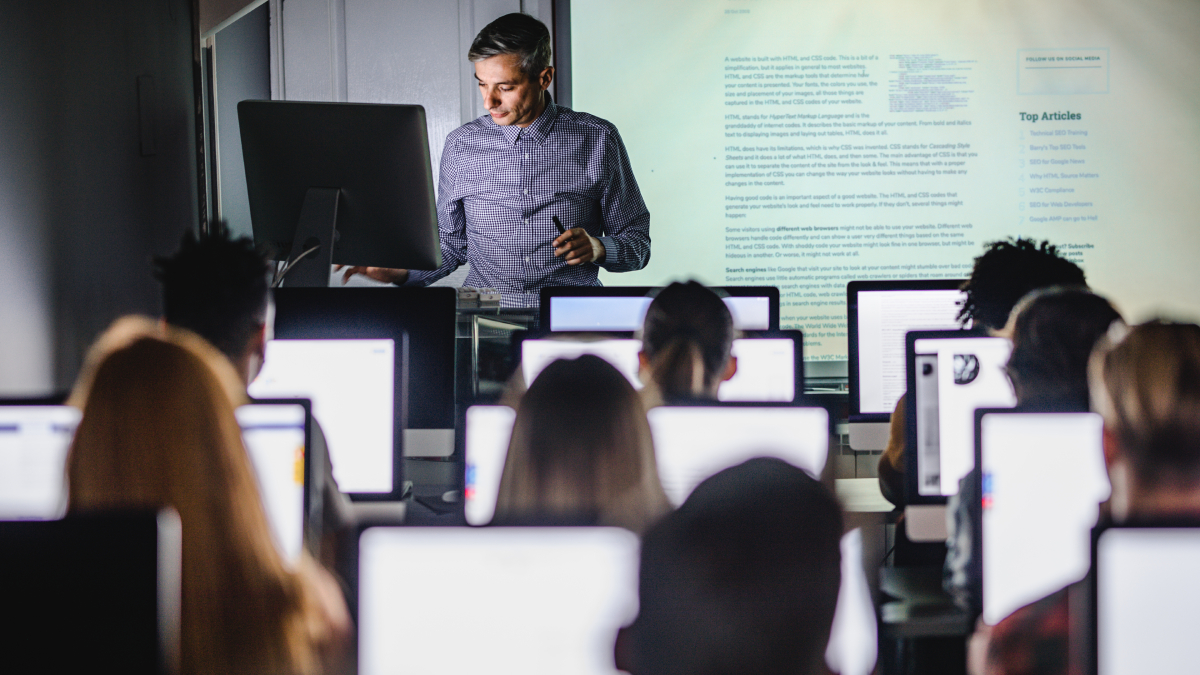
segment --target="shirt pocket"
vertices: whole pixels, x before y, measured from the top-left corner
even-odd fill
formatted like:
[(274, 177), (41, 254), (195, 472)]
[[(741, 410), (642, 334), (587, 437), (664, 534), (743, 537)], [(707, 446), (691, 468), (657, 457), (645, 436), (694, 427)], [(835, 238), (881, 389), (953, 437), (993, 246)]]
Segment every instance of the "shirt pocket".
[(571, 189), (555, 191), (549, 207), (551, 214), (558, 216), (566, 228), (583, 227), (593, 236), (598, 236), (602, 228), (600, 208), (600, 199), (602, 192), (598, 185), (583, 189)]

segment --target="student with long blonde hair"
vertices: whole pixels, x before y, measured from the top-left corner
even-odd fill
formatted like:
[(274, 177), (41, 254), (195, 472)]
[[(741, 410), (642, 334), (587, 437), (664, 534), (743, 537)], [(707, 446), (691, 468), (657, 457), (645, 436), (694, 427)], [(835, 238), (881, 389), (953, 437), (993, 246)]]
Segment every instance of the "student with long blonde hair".
[(659, 480), (648, 420), (638, 394), (623, 375), (600, 357), (585, 355), (576, 359), (555, 361), (543, 370), (521, 398), (503, 471), (496, 508), (496, 522), (564, 522), (621, 526), (639, 533), (671, 508)]
[(183, 538), (181, 674), (315, 673), (335, 661), (348, 633), (349, 617), (334, 579), (305, 554), (293, 568), (285, 562), (272, 539), (253, 472), (233, 410), (246, 398), (234, 369), (209, 344), (185, 331), (165, 329), (147, 319), (127, 318), (118, 321), (93, 347), (71, 401), (84, 411), (68, 459), (69, 513), (132, 508), (173, 508), (181, 517)]

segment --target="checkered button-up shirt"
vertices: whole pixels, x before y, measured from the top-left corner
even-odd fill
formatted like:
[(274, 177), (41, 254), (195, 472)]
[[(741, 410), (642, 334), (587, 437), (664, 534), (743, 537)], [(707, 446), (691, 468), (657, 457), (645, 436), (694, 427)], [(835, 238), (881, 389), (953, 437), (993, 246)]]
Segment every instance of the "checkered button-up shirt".
[[(448, 134), (442, 158), (437, 203), (443, 265), (435, 271), (412, 271), (408, 283), (426, 285), (441, 278), (468, 261), (472, 267), (464, 285), (499, 289), (504, 306), (537, 307), (541, 287), (555, 285), (599, 286), (598, 268), (619, 272), (642, 269), (650, 259), (649, 214), (634, 177), (626, 150), (615, 127), (605, 120), (548, 102), (545, 111), (528, 127), (499, 126), (486, 114)], [(552, 243), (559, 234), (551, 219), (556, 214), (566, 228), (581, 227), (603, 243), (606, 253), (603, 264), (568, 265), (554, 254)]]

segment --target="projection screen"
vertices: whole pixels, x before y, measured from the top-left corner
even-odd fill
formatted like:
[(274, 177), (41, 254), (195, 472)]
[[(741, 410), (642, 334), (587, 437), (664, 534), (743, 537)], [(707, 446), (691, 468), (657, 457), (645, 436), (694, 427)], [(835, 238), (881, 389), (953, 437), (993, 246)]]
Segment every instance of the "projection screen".
[(652, 217), (652, 260), (641, 272), (601, 275), (608, 285), (656, 285), (688, 276), (713, 285), (776, 285), (781, 289), (783, 327), (804, 330), (807, 360), (845, 360), (845, 285), (850, 280), (965, 277), (985, 242), (1018, 235), (1051, 240), (1085, 268), (1090, 284), (1135, 319), (1162, 311), (1191, 317), (1200, 313), (1200, 266), (1193, 262), (1200, 250), (1200, 39), (1200, 4), (1160, 0), (858, 0), (838, 2), (762, 0), (559, 0), (556, 11), (569, 17), (569, 46), (559, 35), (560, 90), (573, 108), (612, 121), (623, 138)]

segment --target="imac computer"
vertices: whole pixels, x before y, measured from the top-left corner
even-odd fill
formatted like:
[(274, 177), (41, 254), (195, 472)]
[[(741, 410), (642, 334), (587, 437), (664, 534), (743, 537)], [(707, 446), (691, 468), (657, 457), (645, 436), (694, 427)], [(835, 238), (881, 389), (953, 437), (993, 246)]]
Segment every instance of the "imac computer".
[(1094, 624), (1091, 631), (1095, 670), (1098, 675), (1122, 675), (1126, 673), (1183, 673), (1195, 669), (1195, 614), (1200, 603), (1200, 579), (1195, 572), (1200, 566), (1200, 521), (1140, 522), (1136, 525), (1108, 526), (1097, 531), (1092, 541), (1092, 596), (1094, 600)]
[[(803, 338), (800, 331), (763, 331), (752, 337), (735, 339), (731, 351), (737, 362), (737, 371), (731, 379), (721, 383), (718, 388), (718, 401), (791, 402), (803, 393)], [(535, 337), (519, 336), (519, 360), (526, 385), (531, 384), (545, 367), (557, 359), (574, 358), (584, 354), (600, 356), (617, 368), (639, 390), (644, 386), (639, 376), (641, 343), (637, 338), (609, 337), (602, 335), (557, 335), (546, 333)]]
[(1103, 456), (1101, 417), (1093, 413), (1034, 413), (982, 409), (976, 413), (976, 456), (981, 470), (978, 477), (982, 505), (975, 531), (981, 532), (983, 620), (992, 626), (1021, 607), (1084, 578), (1089, 568), (1090, 534), (1098, 519), (1100, 505), (1111, 493)]
[[(380, 527), (366, 529), (359, 538), (358, 607), (359, 672), (365, 675), (412, 673), (547, 675), (618, 675), (613, 660), (613, 641), (618, 630), (635, 619), (638, 607), (639, 537), (627, 530), (603, 527), (557, 528)], [(426, 583), (432, 579), (448, 579), (454, 583)]]
[(310, 401), (303, 399), (260, 400), (238, 407), (236, 414), (246, 448), (256, 475), (263, 505), (277, 547), (286, 560), (293, 563), (299, 560), (303, 549), (306, 522), (319, 521), (320, 515), (309, 515), (313, 505), (310, 489), (313, 468), (310, 464)]
[[(543, 330), (558, 332), (631, 332), (641, 329), (645, 313), (657, 288), (628, 286), (590, 287), (545, 287), (541, 290), (540, 313), (540, 325)], [(724, 301), (730, 309), (736, 328), (744, 331), (779, 330), (779, 290), (774, 287), (713, 287), (714, 291), (724, 295)]]
[[(708, 404), (655, 407), (648, 412), (659, 476), (669, 499), (678, 507), (701, 481), (720, 471), (757, 456), (776, 456), (818, 477), (822, 473), (828, 454), (830, 433), (828, 412), (822, 407), (801, 407), (793, 405), (713, 402)], [(485, 525), (491, 523), (516, 413), (508, 406), (479, 406), (467, 408), (464, 422), (464, 451), (465, 459), (464, 508), (468, 525)]]
[(419, 105), (403, 105), (247, 100), (237, 104), (250, 211), (255, 242), (273, 249), (287, 265), (280, 275), (288, 286), (328, 286), (331, 263), (423, 270), (437, 269), (441, 261), (425, 110)]
[[(360, 494), (355, 499), (382, 498), (402, 489), (401, 465), (404, 454), (450, 456), (454, 451), (455, 351), (456, 291), (451, 288), (283, 288), (275, 290), (275, 339), (269, 342), (264, 373), (280, 378), (268, 386), (263, 374), (250, 386), (251, 395), (269, 397), (301, 396), (313, 399), (313, 414), (327, 435), (331, 462), (343, 491)], [(330, 427), (342, 427), (343, 419), (334, 420), (323, 409), (330, 404), (345, 412), (345, 427), (350, 434), (371, 433), (374, 439), (369, 446), (355, 445), (354, 440), (339, 442), (340, 433)], [(366, 361), (385, 356), (366, 347), (364, 341), (391, 340), (391, 367), (378, 368)], [(343, 474), (348, 471), (346, 453), (368, 453), (377, 459), (353, 469), (358, 476), (343, 483)], [(338, 350), (339, 345), (321, 345), (326, 341), (337, 342), (357, 354), (360, 348), (367, 350), (356, 356), (337, 357), (321, 356), (308, 350)], [(326, 395), (306, 394), (301, 380), (309, 380)], [(406, 343), (406, 355), (401, 355), (401, 342)], [(408, 396), (407, 391), (420, 391), (420, 396)], [(272, 353), (278, 352), (278, 360), (272, 364)], [(370, 416), (368, 424), (357, 421)]]
[(963, 295), (958, 289), (964, 280), (895, 280), (891, 281), (852, 281), (847, 286), (847, 330), (849, 397), (848, 429), (850, 446), (856, 450), (882, 450), (886, 446), (890, 417), (905, 389), (904, 335), (911, 330), (958, 328), (957, 316)]
[(61, 404), (61, 399), (0, 401), (0, 520), (48, 520), (62, 517), (66, 509), (66, 493), (65, 470), (68, 451), (81, 416), (78, 409)]
[(825, 408), (762, 404), (714, 404), (662, 406), (650, 409), (647, 414), (653, 439), (659, 475), (668, 499), (676, 506), (680, 505), (700, 482), (722, 470), (759, 456), (778, 457), (819, 478), (828, 457), (830, 433), (828, 412)]
[(909, 397), (906, 409), (905, 495), (907, 505), (944, 504), (948, 496), (957, 494), (960, 480), (974, 467), (974, 430), (975, 410), (979, 408), (1004, 408), (1016, 405), (1016, 399), (1005, 369), (1012, 346), (1006, 338), (989, 336), (981, 332), (952, 330), (948, 331), (912, 331), (906, 337), (906, 365)]
[(93, 672), (108, 664), (123, 674), (150, 675), (179, 672), (182, 587), (182, 529), (178, 514), (169, 509), (161, 511), (111, 511), (67, 516), (59, 520), (0, 523), (0, 578), (4, 578), (3, 605), (9, 620), (3, 637), (5, 673), (68, 673)]

